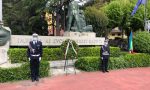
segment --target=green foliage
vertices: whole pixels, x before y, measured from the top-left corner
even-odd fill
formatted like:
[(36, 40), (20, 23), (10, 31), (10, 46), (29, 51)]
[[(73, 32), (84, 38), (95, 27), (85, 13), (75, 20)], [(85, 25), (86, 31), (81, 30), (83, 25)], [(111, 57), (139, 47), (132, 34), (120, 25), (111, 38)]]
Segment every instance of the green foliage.
[(120, 48), (115, 47), (111, 47), (110, 50), (110, 56), (113, 57), (119, 57), (121, 52), (120, 49)]
[[(126, 32), (126, 33), (130, 33), (128, 32), (131, 28), (133, 31), (140, 30), (138, 29), (144, 30), (143, 23), (144, 25), (143, 21), (144, 23), (144, 5), (140, 5), (137, 11), (134, 16), (131, 16), (132, 11), (134, 7), (136, 4), (137, 0), (113, 0), (115, 1), (111, 1), (110, 3), (103, 7), (102, 8), (105, 12), (109, 20), (109, 22), (108, 27), (110, 28), (119, 27), (127, 31)], [(147, 9), (150, 10), (150, 9), (149, 5)], [(148, 2), (148, 6), (150, 3), (150, 2)], [(148, 17), (146, 18), (150, 18), (148, 14)]]
[[(68, 52), (66, 58), (69, 59), (76, 57), (77, 57), (76, 53), (74, 52), (73, 47), (74, 47), (74, 48), (78, 55), (78, 51), (79, 45), (78, 47), (77, 43), (73, 40), (66, 39), (68, 40), (63, 41), (61, 45), (61, 47), (60, 47), (63, 52), (63, 56), (65, 57), (65, 55), (68, 43), (70, 44), (69, 45)], [(70, 42), (72, 42), (73, 46), (72, 48), (72, 46), (71, 43), (68, 42), (72, 41)]]
[[(139, 54), (128, 54), (124, 56), (116, 57), (110, 57), (109, 63), (108, 66), (109, 69), (122, 69), (126, 68), (141, 67), (146, 67), (150, 66), (150, 55), (141, 53), (137, 53)], [(75, 66), (79, 69), (86, 71), (97, 71), (101, 69), (100, 64), (101, 66), (101, 62), (99, 57), (82, 57), (80, 58), (79, 58), (77, 62), (76, 61)]]
[[(0, 68), (0, 82), (6, 82), (10, 81), (25, 80), (30, 79), (30, 68), (29, 63), (26, 63), (22, 65), (23, 66), (13, 68), (9, 68), (3, 69), (5, 68)], [(49, 75), (49, 63), (47, 62), (41, 62), (40, 65), (40, 77), (45, 77)]]
[(79, 48), (79, 52), (78, 57), (82, 57), (91, 56), (100, 56), (100, 47), (81, 47), (83, 48)]
[[(27, 53), (27, 49), (23, 48), (13, 48), (9, 49), (9, 52), (8, 52), (10, 60), (11, 60), (11, 63), (17, 63), (28, 62)], [(42, 60), (50, 61), (54, 60), (58, 60), (65, 59), (63, 57), (63, 53), (61, 49), (59, 48), (44, 48), (43, 51), (43, 55)]]
[(40, 17), (44, 11), (45, 5), (47, 1), (48, 0), (2, 0), (4, 1), (3, 4), (4, 17), (4, 21), (5, 25), (11, 28), (12, 32), (12, 34), (23, 35), (31, 34), (36, 31), (36, 32), (40, 32), (41, 33), (37, 33), (42, 35), (44, 34), (48, 31), (44, 29), (41, 30), (42, 25), (45, 29), (46, 26), (46, 23), (43, 22), (45, 21), (40, 19), (42, 18)]
[(9, 54), (9, 58), (11, 61), (11, 63), (18, 63), (27, 62), (28, 61), (27, 54), (27, 49), (11, 48), (13, 49), (9, 49), (8, 54)]
[(136, 32), (134, 35), (133, 40), (133, 47), (135, 51), (142, 53), (150, 53), (150, 34), (149, 33), (145, 31), (144, 32), (138, 31), (140, 32)]
[[(8, 54), (11, 61), (11, 63), (17, 63), (24, 62), (28, 62), (27, 53), (27, 49), (23, 48), (13, 48), (9, 49), (9, 50)], [(44, 48), (43, 51), (43, 55), (42, 60), (50, 61), (57, 60), (63, 60), (64, 58), (64, 52), (59, 48)], [(83, 47), (81, 48), (80, 48), (76, 51), (78, 51), (78, 57), (82, 57), (93, 56), (100, 56), (100, 47)], [(111, 56), (116, 57), (118, 57), (120, 53), (120, 49), (116, 47), (112, 47), (110, 48)], [(70, 54), (67, 56), (71, 56), (71, 54), (67, 53)], [(69, 53), (73, 53), (75, 52), (71, 52)]]
[(97, 36), (103, 36), (107, 33), (106, 28), (108, 23), (108, 19), (103, 12), (100, 11), (94, 7), (87, 7), (85, 10), (85, 16), (87, 24), (94, 26), (93, 27), (93, 31), (96, 32)]
[(64, 59), (63, 53), (61, 49), (59, 48), (44, 48), (43, 51), (43, 55), (42, 60), (51, 61), (56, 60), (60, 60)]
[(119, 26), (120, 22), (121, 23), (124, 12), (123, 12), (121, 7), (122, 7), (118, 1), (115, 1), (111, 2), (110, 5), (109, 3), (107, 7), (106, 5), (106, 9), (105, 11), (107, 15), (107, 16), (109, 19), (109, 27), (113, 28), (114, 27)]
[(84, 71), (95, 71), (99, 70), (100, 64), (99, 63), (99, 59), (101, 58), (97, 57), (81, 57), (77, 60), (79, 61), (76, 61), (75, 66), (79, 69), (83, 70)]
[(146, 67), (150, 66), (150, 55), (148, 54), (140, 53), (136, 53), (138, 54), (127, 54), (124, 58), (128, 63), (129, 67), (132, 67), (130, 68), (135, 67)]

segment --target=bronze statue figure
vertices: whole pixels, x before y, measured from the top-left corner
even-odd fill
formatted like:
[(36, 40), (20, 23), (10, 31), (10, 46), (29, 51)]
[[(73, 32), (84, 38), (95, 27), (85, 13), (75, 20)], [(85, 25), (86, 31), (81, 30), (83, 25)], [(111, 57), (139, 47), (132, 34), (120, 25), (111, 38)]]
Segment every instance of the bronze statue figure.
[(9, 33), (11, 32), (2, 27), (2, 23), (0, 23), (0, 46), (4, 46), (10, 38), (11, 33)]
[(92, 32), (93, 28), (92, 29), (92, 25), (88, 25), (87, 27), (86, 23), (85, 18), (83, 11), (79, 9), (80, 5), (84, 5), (85, 3), (86, 2), (81, 3), (83, 2), (80, 2), (80, 0), (72, 0), (69, 4), (68, 9), (68, 13), (67, 17), (68, 21), (67, 26), (67, 31), (83, 32)]

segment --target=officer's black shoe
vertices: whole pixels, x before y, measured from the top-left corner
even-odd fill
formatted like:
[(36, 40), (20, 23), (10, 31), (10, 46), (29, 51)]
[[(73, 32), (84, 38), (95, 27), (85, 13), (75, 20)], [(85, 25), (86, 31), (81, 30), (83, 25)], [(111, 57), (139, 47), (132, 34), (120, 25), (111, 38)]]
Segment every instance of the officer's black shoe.
[(109, 72), (107, 69), (106, 72)]
[(32, 79), (32, 83), (33, 82), (36, 80)]
[(106, 71), (102, 70), (103, 73), (106, 73), (104, 72)]
[(36, 81), (39, 81), (39, 78), (36, 78)]

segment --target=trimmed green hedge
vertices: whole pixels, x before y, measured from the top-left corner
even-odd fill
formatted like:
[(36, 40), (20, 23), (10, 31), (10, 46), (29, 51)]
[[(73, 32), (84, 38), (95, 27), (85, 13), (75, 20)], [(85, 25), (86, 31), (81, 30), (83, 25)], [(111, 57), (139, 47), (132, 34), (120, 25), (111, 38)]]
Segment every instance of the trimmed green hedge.
[[(146, 67), (150, 66), (150, 55), (141, 53), (137, 53), (139, 54), (128, 54), (124, 56), (121, 55), (120, 57), (110, 57), (109, 64), (109, 69), (122, 69), (126, 68), (141, 67)], [(76, 61), (75, 66), (79, 69), (86, 71), (96, 71), (100, 70), (101, 66), (100, 68), (101, 62), (99, 57), (82, 57), (80, 58), (79, 58), (77, 62)]]
[[(27, 56), (27, 52), (26, 50), (28, 49), (24, 48), (11, 48), (9, 51), (9, 57), (11, 61), (11, 63), (19, 63), (28, 61)], [(44, 48), (43, 51), (43, 58), (41, 59), (48, 61), (59, 60), (63, 60), (64, 58), (64, 54), (60, 48)], [(86, 47), (82, 48), (79, 48), (78, 55), (78, 57), (82, 57), (93, 56), (100, 56), (100, 47)], [(110, 48), (111, 56), (116, 57), (118, 57), (120, 54), (120, 48), (114, 47), (112, 47)]]
[(133, 41), (133, 46), (135, 51), (137, 52), (146, 53), (150, 53), (150, 33), (146, 31), (139, 31), (135, 33), (134, 32)]
[[(27, 49), (25, 48), (13, 48), (9, 49), (8, 55), (9, 53), (9, 58), (11, 61), (11, 63), (17, 63), (28, 62), (27, 53)], [(63, 55), (61, 49), (59, 48), (44, 48), (43, 51), (43, 55), (42, 60), (50, 61), (55, 60), (59, 60), (63, 59)]]
[[(25, 80), (30, 79), (30, 68), (29, 63), (26, 63), (22, 65), (23, 66), (12, 68), (0, 68), (0, 82), (14, 81), (21, 80)], [(49, 76), (49, 63), (47, 62), (41, 62), (40, 67), (40, 77), (44, 77)]]

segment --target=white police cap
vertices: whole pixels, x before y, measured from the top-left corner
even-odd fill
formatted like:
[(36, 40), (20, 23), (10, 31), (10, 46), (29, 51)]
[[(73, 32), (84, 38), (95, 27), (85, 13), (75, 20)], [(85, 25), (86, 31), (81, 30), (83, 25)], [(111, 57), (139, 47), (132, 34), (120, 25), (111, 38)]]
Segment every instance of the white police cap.
[(34, 37), (38, 37), (38, 34), (34, 33), (31, 35)]

